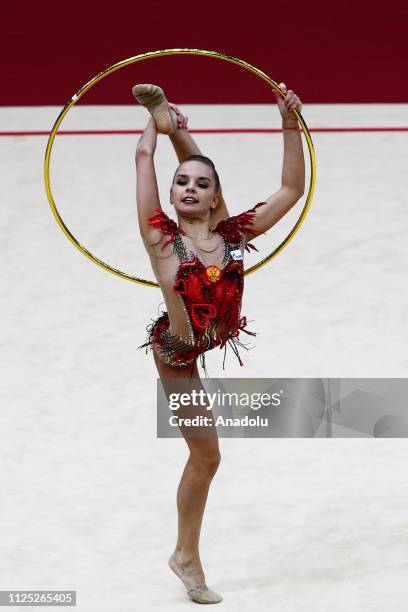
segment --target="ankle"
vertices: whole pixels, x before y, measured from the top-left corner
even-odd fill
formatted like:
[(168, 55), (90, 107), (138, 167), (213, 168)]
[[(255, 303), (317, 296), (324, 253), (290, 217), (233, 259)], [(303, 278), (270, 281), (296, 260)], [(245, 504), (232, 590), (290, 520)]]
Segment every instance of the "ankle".
[(173, 554), (177, 561), (185, 566), (193, 565), (195, 564), (199, 564), (200, 560), (199, 553), (197, 552), (184, 550), (180, 548), (176, 548)]

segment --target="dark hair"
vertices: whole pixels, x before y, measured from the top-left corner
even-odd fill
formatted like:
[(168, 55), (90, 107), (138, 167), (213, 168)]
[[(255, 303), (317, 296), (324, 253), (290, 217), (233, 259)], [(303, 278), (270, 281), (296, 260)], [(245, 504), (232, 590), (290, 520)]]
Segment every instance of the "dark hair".
[[(215, 191), (219, 193), (220, 187), (220, 182), (219, 177), (214, 164), (211, 159), (202, 155), (198, 154), (196, 155), (192, 155), (182, 162), (183, 163), (191, 161), (198, 161), (203, 163), (211, 167), (214, 175), (215, 183)], [(178, 169), (177, 169), (175, 174), (177, 174)], [(179, 167), (183, 164), (180, 164), (179, 166)], [(174, 177), (173, 180), (174, 182)]]

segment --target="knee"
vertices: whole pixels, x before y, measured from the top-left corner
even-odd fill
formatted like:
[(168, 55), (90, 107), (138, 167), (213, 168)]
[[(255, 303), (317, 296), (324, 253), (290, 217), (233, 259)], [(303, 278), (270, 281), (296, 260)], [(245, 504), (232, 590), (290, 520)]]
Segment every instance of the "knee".
[(207, 466), (208, 470), (211, 474), (215, 474), (218, 469), (219, 466), (221, 461), (221, 456), (219, 451), (216, 451), (209, 456), (207, 462)]
[(198, 455), (194, 459), (194, 464), (199, 471), (203, 474), (210, 477), (214, 476), (217, 471), (221, 461), (221, 456), (219, 451), (215, 450), (208, 453)]

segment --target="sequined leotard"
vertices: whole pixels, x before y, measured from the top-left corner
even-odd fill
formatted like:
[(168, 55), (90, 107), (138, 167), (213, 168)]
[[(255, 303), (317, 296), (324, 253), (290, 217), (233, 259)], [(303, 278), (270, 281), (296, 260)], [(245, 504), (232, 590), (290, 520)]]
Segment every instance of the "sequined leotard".
[[(172, 290), (178, 297), (184, 312), (185, 332), (171, 333), (171, 322), (166, 311), (146, 329), (149, 333), (147, 341), (138, 348), (149, 347), (155, 350), (162, 361), (173, 366), (183, 366), (194, 363), (198, 356), (205, 371), (205, 352), (219, 345), (221, 349), (230, 345), (237, 357), (240, 365), (243, 365), (238, 352), (237, 345), (247, 348), (238, 338), (241, 331), (254, 336), (257, 334), (245, 329), (247, 321), (245, 316), (241, 317), (240, 313), (244, 283), (243, 248), (246, 232), (253, 233), (251, 227), (255, 210), (266, 202), (260, 202), (252, 209), (219, 222), (213, 232), (218, 233), (222, 239), (224, 255), (221, 267), (211, 265), (206, 267), (196, 254), (188, 251), (181, 237), (185, 232), (160, 208), (155, 209), (157, 214), (149, 218), (149, 224), (168, 238), (161, 248), (173, 243), (173, 251), (177, 256), (179, 263), (172, 281)], [(245, 250), (257, 249), (248, 242)], [(169, 295), (166, 302), (174, 299), (174, 295)]]

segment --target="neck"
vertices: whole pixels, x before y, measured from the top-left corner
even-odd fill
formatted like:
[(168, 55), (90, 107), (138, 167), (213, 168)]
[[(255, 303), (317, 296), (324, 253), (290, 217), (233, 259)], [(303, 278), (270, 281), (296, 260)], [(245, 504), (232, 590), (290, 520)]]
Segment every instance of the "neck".
[(189, 237), (195, 240), (202, 240), (207, 239), (212, 237), (207, 220), (201, 220), (195, 219), (193, 220), (181, 218), (179, 216), (178, 221), (179, 221), (178, 225), (185, 233)]

